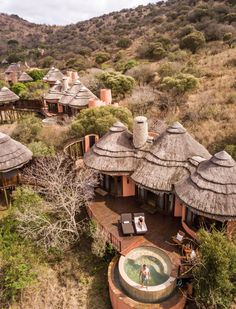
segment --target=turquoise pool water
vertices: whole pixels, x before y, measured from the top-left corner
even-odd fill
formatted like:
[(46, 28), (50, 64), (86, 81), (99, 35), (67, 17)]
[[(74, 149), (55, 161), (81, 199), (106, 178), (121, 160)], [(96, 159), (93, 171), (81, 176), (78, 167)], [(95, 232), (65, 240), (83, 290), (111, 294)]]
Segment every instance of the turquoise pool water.
[(150, 278), (147, 285), (149, 286), (153, 286), (161, 284), (165, 282), (169, 277), (164, 271), (164, 268), (160, 260), (155, 257), (146, 255), (142, 255), (144, 256), (140, 256), (135, 259), (127, 258), (124, 265), (126, 274), (127, 274), (130, 279), (136, 283), (140, 284), (139, 273), (141, 268), (143, 264), (146, 264), (150, 271)]

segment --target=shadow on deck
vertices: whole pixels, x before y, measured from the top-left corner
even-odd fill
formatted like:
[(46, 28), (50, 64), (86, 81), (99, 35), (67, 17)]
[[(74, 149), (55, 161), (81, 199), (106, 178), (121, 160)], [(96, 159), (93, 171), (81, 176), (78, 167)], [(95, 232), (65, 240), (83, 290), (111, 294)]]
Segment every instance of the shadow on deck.
[[(109, 237), (114, 246), (121, 254), (125, 255), (132, 249), (142, 244), (147, 245), (156, 246), (170, 252), (174, 252), (178, 253), (178, 248), (174, 245), (171, 244), (171, 237), (177, 234), (178, 230), (181, 229), (181, 224), (180, 219), (158, 213), (154, 214), (151, 214), (141, 208), (138, 201), (134, 197), (122, 198), (104, 197), (96, 196), (95, 201), (90, 204), (88, 208), (89, 216), (97, 221), (101, 226), (105, 232), (109, 234)], [(145, 235), (123, 236), (119, 222), (121, 213), (134, 213), (136, 212), (144, 212), (148, 231)]]

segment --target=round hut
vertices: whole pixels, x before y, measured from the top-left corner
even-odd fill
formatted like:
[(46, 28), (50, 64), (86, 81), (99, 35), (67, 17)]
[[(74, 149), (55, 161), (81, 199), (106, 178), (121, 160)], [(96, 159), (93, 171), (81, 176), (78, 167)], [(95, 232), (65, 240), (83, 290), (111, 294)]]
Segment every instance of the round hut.
[(139, 197), (144, 203), (149, 211), (154, 213), (154, 212), (159, 211), (163, 213), (170, 214), (177, 216), (181, 215), (177, 205), (175, 208), (175, 196), (172, 194), (173, 184), (189, 175), (194, 168), (194, 165), (188, 160), (194, 156), (199, 156), (206, 159), (210, 158), (209, 152), (191, 136), (183, 126), (178, 121), (166, 128), (166, 130), (155, 139), (153, 145), (141, 161), (139, 165), (130, 178), (138, 185), (138, 193)]
[(19, 182), (19, 172), (21, 167), (27, 163), (32, 159), (32, 152), (26, 147), (20, 143), (14, 140), (5, 134), (0, 132), (0, 188), (4, 195), (7, 205), (9, 201), (7, 193), (7, 189), (10, 189), (16, 186)]
[(10, 123), (15, 120), (16, 117), (15, 112), (13, 106), (13, 102), (15, 102), (19, 100), (19, 98), (16, 94), (6, 87), (2, 87), (0, 91), (0, 123), (10, 122)]
[(133, 134), (129, 131), (125, 125), (120, 122), (116, 122), (102, 138), (85, 154), (84, 159), (85, 164), (89, 167), (99, 171), (103, 176), (103, 180), (102, 187), (108, 192), (117, 196), (126, 196), (135, 195), (135, 187), (129, 176), (135, 169), (142, 155), (141, 151), (137, 151), (133, 144)]
[(20, 76), (18, 80), (20, 82), (24, 82), (22, 83), (26, 82), (30, 82), (33, 81), (33, 78), (25, 72), (23, 72)]
[(60, 70), (53, 67), (48, 71), (48, 72), (43, 79), (43, 81), (44, 81), (50, 84), (50, 85), (54, 85), (57, 81), (62, 81), (64, 77), (63, 73)]
[(221, 152), (217, 153), (208, 160), (205, 160), (199, 163), (194, 173), (183, 180), (175, 184), (175, 190), (176, 196), (183, 208), (182, 223), (186, 231), (194, 237), (196, 232), (200, 227), (204, 227), (208, 229), (214, 224), (216, 228), (222, 228), (225, 224), (229, 233), (236, 232), (236, 163), (228, 153), (222, 150)]

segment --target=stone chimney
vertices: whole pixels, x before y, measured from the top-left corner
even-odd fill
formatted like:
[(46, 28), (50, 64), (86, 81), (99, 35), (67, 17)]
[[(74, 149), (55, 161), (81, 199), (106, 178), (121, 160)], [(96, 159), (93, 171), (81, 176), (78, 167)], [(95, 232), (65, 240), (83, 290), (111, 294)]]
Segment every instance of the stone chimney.
[(68, 77), (64, 76), (66, 77), (63, 77), (62, 86), (62, 90), (65, 91), (67, 90), (69, 86), (68, 85)]
[(105, 105), (110, 105), (112, 102), (112, 98), (111, 89), (101, 89), (100, 92), (100, 97), (101, 101), (105, 102), (107, 104)]
[(144, 146), (147, 141), (148, 137), (148, 127), (147, 118), (143, 116), (139, 116), (134, 118), (133, 135), (133, 143), (135, 147), (136, 148), (140, 148)]
[(72, 71), (71, 74), (72, 83), (73, 83), (78, 80), (79, 77), (77, 72), (76, 71)]

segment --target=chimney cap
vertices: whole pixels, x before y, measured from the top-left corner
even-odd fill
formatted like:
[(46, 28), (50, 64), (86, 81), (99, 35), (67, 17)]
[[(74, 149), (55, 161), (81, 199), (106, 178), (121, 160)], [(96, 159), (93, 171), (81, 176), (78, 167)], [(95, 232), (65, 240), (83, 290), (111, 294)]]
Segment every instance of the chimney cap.
[(147, 121), (147, 118), (144, 116), (138, 116), (134, 118), (134, 121), (137, 123), (143, 123)]

